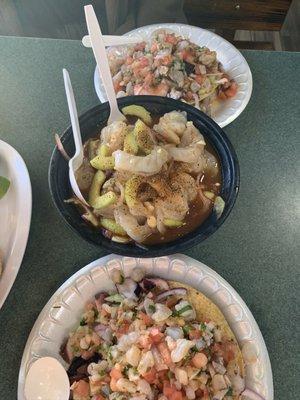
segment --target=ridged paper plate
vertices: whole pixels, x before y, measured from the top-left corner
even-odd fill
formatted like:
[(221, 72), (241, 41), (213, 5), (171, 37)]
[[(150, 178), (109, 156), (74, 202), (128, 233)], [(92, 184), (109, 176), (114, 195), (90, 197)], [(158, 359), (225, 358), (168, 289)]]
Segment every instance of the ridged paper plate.
[[(139, 34), (145, 41), (149, 40), (153, 32), (158, 29), (169, 29), (182, 36), (189, 39), (194, 43), (200, 46), (205, 46), (217, 52), (217, 58), (222, 64), (225, 70), (238, 84), (238, 90), (237, 94), (233, 99), (229, 99), (220, 103), (217, 111), (213, 117), (214, 121), (221, 127), (224, 127), (237, 118), (246, 107), (250, 99), (252, 91), (252, 75), (248, 63), (239, 51), (231, 44), (223, 38), (212, 32), (201, 28), (183, 24), (154, 24), (135, 29), (125, 34), (128, 36)], [(94, 74), (94, 84), (96, 92), (101, 102), (107, 101), (106, 95), (97, 67)]]
[(142, 267), (147, 274), (181, 282), (192, 286), (203, 293), (217, 305), (225, 316), (241, 347), (248, 343), (256, 353), (258, 359), (255, 363), (246, 366), (246, 386), (262, 395), (267, 400), (273, 400), (273, 384), (271, 366), (267, 350), (259, 328), (247, 306), (237, 293), (221, 276), (205, 265), (189, 257), (179, 254), (167, 257), (140, 259), (110, 255), (97, 260), (89, 264), (77, 272), (62, 285), (50, 299), (39, 316), (30, 334), (24, 351), (19, 374), (18, 393), (18, 400), (24, 400), (24, 381), (31, 363), (40, 357), (47, 356), (55, 357), (64, 365), (66, 365), (59, 354), (60, 346), (71, 330), (77, 325), (84, 308), (85, 303), (92, 299), (95, 294), (103, 290), (113, 290), (114, 286), (109, 276), (113, 268), (117, 268), (124, 271), (125, 276), (130, 275), (131, 270), (137, 266)]

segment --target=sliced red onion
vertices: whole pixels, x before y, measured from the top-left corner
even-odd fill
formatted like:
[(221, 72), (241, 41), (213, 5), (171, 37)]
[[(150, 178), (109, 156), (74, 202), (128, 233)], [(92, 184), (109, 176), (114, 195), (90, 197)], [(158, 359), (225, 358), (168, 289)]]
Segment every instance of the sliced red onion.
[(99, 324), (94, 327), (95, 332), (106, 342), (110, 342), (112, 339), (112, 330), (108, 327), (107, 326), (102, 324)]
[(180, 296), (184, 296), (187, 294), (187, 290), (186, 289), (182, 287), (183, 288), (175, 288), (162, 292), (156, 297), (156, 301), (159, 301), (164, 299), (169, 296), (173, 295)]
[(235, 374), (235, 375), (230, 377), (230, 382), (231, 380), (232, 387), (237, 395), (244, 391), (245, 387), (245, 382), (244, 378), (239, 375), (240, 374)]
[(147, 289), (146, 285), (149, 284), (149, 283), (162, 290), (169, 290), (169, 286), (167, 282), (167, 281), (164, 280), (159, 278), (146, 278), (142, 281), (144, 282), (144, 287)]
[(243, 396), (245, 396), (252, 400), (264, 400), (266, 399), (262, 397), (262, 396), (250, 389), (246, 389), (240, 394)]
[(63, 146), (60, 138), (58, 134), (55, 134), (55, 141), (58, 149), (62, 155), (65, 159), (67, 161), (71, 160), (70, 159), (69, 155), (66, 152)]
[(224, 375), (226, 373), (226, 369), (223, 364), (222, 366), (220, 363), (216, 363), (215, 361), (212, 361), (212, 365), (215, 371), (220, 374)]
[(180, 339), (181, 339), (185, 336), (184, 335), (182, 328), (178, 327), (167, 327), (165, 331), (166, 335), (171, 337), (171, 338), (175, 340)]
[(104, 303), (105, 299), (108, 295), (108, 293), (106, 292), (101, 292), (95, 295), (95, 303), (98, 311), (100, 311), (101, 308), (103, 303)]
[(116, 284), (116, 286), (120, 294), (121, 294), (126, 298), (137, 300), (137, 296), (136, 296), (135, 292), (138, 286), (136, 282), (135, 282), (130, 278), (126, 278), (123, 283), (124, 284)]

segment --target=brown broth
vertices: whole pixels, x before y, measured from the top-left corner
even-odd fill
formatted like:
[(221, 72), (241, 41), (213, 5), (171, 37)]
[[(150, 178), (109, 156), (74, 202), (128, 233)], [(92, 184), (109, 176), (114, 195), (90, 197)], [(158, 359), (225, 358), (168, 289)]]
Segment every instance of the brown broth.
[[(213, 202), (211, 202), (210, 208), (206, 210), (203, 210), (202, 201), (199, 194), (194, 201), (189, 204), (189, 210), (185, 218), (183, 226), (175, 228), (167, 228), (164, 236), (160, 232), (154, 233), (142, 243), (148, 245), (153, 245), (161, 243), (165, 243), (173, 241), (193, 231), (205, 221), (211, 213), (213, 206)], [(220, 192), (222, 182), (220, 168), (215, 176), (211, 176), (205, 173), (201, 182), (203, 190), (212, 192), (217, 196)], [(213, 148), (209, 143), (206, 143), (205, 149), (217, 159), (219, 167), (220, 165), (219, 159)], [(136, 122), (137, 118), (132, 116), (127, 116), (127, 120), (128, 124), (132, 125)], [(160, 116), (152, 115), (153, 125), (157, 124)], [(86, 200), (88, 196), (88, 190), (83, 193)], [(99, 133), (98, 136), (89, 140), (98, 139), (99, 137)], [(87, 149), (84, 156), (88, 157)]]
[[(208, 217), (212, 211), (213, 205), (211, 201), (211, 207), (207, 210), (203, 210), (202, 206), (202, 202), (198, 194), (194, 201), (189, 204), (189, 210), (184, 220), (184, 225), (180, 227), (174, 228), (167, 228), (164, 235), (158, 232), (154, 233), (143, 242), (145, 244), (152, 245), (160, 243), (165, 243), (173, 241), (193, 231), (205, 221)], [(202, 182), (205, 191), (211, 191), (217, 196), (220, 192), (222, 182), (220, 169), (219, 167), (217, 175), (213, 177), (205, 174)], [(218, 165), (220, 165), (219, 159), (216, 153), (210, 144), (207, 142), (205, 147), (208, 152), (213, 155), (218, 161)], [(217, 183), (221, 184), (216, 186), (216, 182)]]

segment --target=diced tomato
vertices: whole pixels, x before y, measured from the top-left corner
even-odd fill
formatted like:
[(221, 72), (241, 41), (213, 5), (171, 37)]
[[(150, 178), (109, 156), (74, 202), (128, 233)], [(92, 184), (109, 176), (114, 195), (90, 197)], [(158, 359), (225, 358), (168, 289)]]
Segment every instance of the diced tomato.
[(238, 89), (236, 82), (232, 82), (230, 87), (226, 90), (225, 89), (225, 94), (227, 98), (230, 98), (235, 96), (237, 92), (237, 87)]
[(188, 335), (189, 335), (189, 339), (193, 340), (196, 339), (194, 340), (201, 339), (199, 338), (203, 335), (202, 334), (199, 330), (195, 329), (193, 330), (191, 330)]
[(151, 46), (151, 49), (150, 49), (152, 53), (156, 52), (158, 50), (158, 46), (157, 42), (153, 42)]
[(195, 79), (195, 80), (198, 84), (202, 84), (204, 79), (203, 80), (203, 76), (199, 74), (200, 75), (196, 75), (194, 79)]
[(116, 379), (117, 380), (123, 377), (122, 373), (119, 368), (114, 367), (110, 372), (110, 375), (112, 379)]
[(203, 390), (201, 389), (197, 389), (195, 393), (196, 397), (198, 398), (202, 398), (202, 397), (204, 394)]
[(183, 400), (183, 396), (181, 391), (175, 390), (169, 398), (171, 400)]
[[(114, 89), (116, 93), (120, 91), (122, 89), (122, 85), (121, 87), (120, 82), (116, 81), (117, 82), (113, 82)], [(102, 308), (101, 311), (101, 315), (105, 316), (109, 314)]]
[(174, 35), (170, 34), (167, 34), (165, 37), (165, 41), (168, 43), (172, 44), (176, 44), (177, 43), (177, 39)]
[(170, 351), (166, 343), (167, 342), (161, 342), (157, 344), (157, 347), (164, 361), (168, 366), (172, 364), (171, 355)]
[(226, 95), (223, 91), (219, 91), (219, 92), (217, 97), (221, 100), (226, 100), (227, 99)]
[(110, 389), (114, 392), (118, 391), (117, 384), (116, 386), (117, 380), (118, 379), (112, 378), (110, 382)]
[(190, 91), (186, 92), (186, 93), (184, 97), (185, 100), (190, 101), (188, 100), (192, 100), (194, 99), (193, 94), (193, 92)]
[(144, 322), (146, 326), (151, 326), (153, 323), (153, 321), (151, 317), (146, 314), (142, 312), (141, 311), (138, 315), (139, 318)]
[(160, 370), (162, 371), (158, 371), (157, 374), (158, 377), (160, 381), (167, 381), (168, 377), (168, 370)]
[(83, 380), (79, 380), (73, 390), (73, 394), (75, 394), (79, 396), (85, 397), (89, 396), (89, 383)]
[(119, 336), (127, 333), (129, 329), (130, 325), (128, 322), (124, 322), (119, 328), (117, 332), (117, 336)]
[(105, 397), (99, 394), (97, 395), (95, 395), (97, 396), (92, 398), (95, 400), (105, 400)]
[(137, 43), (134, 48), (135, 51), (140, 51), (144, 50), (144, 49), (146, 45), (146, 43), (144, 42), (139, 42), (141, 43)]
[(172, 386), (169, 381), (164, 381), (163, 384), (163, 394), (167, 397), (171, 396), (174, 390), (177, 390), (173, 387)]
[(150, 332), (150, 336), (153, 342), (157, 344), (157, 343), (162, 342), (160, 341), (164, 338), (164, 334), (161, 332), (160, 332), (158, 328), (151, 328)]
[(181, 391), (177, 390), (175, 386), (171, 385), (169, 381), (164, 381), (163, 384), (163, 394), (170, 400), (183, 400), (183, 396)]
[(146, 57), (141, 57), (139, 60), (139, 65), (142, 69), (143, 68), (149, 65), (149, 59)]
[(179, 55), (181, 59), (182, 58), (185, 62), (186, 61), (190, 63), (193, 63), (194, 61), (194, 57), (192, 53), (191, 52), (191, 51), (184, 49), (184, 51), (183, 49)]
[(235, 358), (235, 353), (236, 355), (237, 348), (236, 344), (230, 341), (226, 341), (226, 342), (219, 343), (215, 343), (213, 346), (212, 351), (222, 357), (223, 357), (226, 366), (229, 362)]
[(172, 63), (173, 60), (172, 55), (165, 55), (167, 56), (162, 57), (161, 61), (162, 65), (165, 65), (166, 66)]
[(146, 349), (150, 349), (151, 346), (153, 342), (151, 338), (149, 337), (151, 336), (143, 335), (138, 339), (138, 341), (139, 345), (143, 348)]
[(126, 59), (125, 64), (127, 65), (131, 65), (133, 62), (133, 58), (130, 56), (129, 55)]
[(149, 370), (149, 371), (142, 375), (145, 380), (150, 384), (153, 384), (156, 378), (157, 372), (155, 368), (154, 367)]

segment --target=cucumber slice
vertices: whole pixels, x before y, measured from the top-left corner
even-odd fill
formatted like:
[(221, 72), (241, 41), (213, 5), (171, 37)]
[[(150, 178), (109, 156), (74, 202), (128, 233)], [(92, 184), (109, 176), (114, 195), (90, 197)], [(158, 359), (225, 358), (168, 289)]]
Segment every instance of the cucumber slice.
[(124, 151), (130, 154), (136, 155), (138, 152), (138, 145), (135, 139), (135, 136), (133, 130), (126, 135), (124, 142)]
[(134, 129), (134, 133), (135, 139), (139, 148), (146, 154), (149, 155), (154, 147), (154, 144), (151, 135), (149, 131), (151, 129), (140, 119), (138, 119), (135, 124)]
[(122, 108), (123, 115), (132, 115), (137, 117), (144, 121), (147, 125), (151, 125), (152, 123), (152, 119), (150, 114), (144, 107), (137, 105), (132, 105)]
[(167, 218), (163, 220), (164, 225), (168, 227), (173, 228), (180, 227), (184, 225), (184, 223), (185, 222), (181, 221), (178, 220), (172, 219)]

